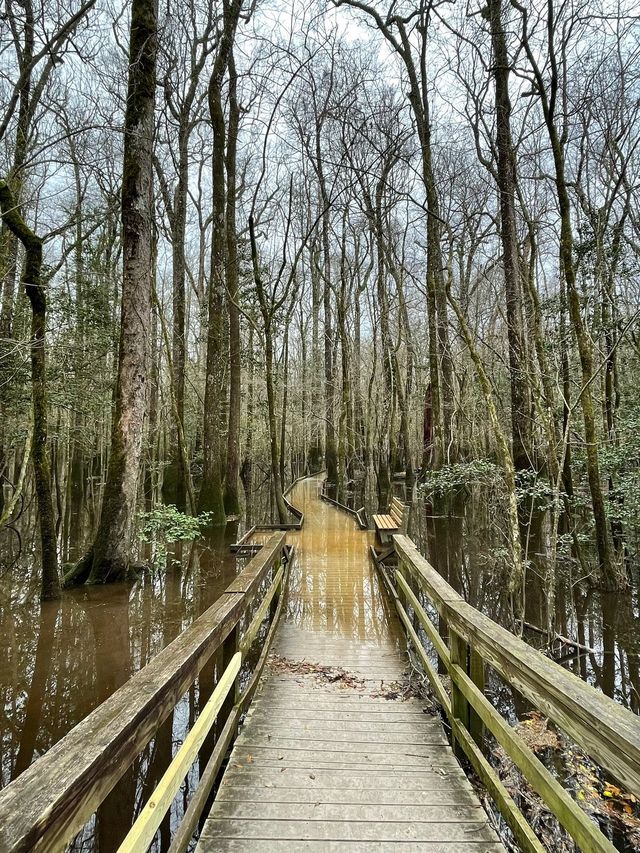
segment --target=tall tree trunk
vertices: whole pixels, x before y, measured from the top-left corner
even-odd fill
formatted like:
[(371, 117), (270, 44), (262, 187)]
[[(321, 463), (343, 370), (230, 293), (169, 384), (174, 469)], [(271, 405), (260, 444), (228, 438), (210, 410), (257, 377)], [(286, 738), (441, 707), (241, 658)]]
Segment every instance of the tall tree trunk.
[(228, 261), (227, 252), (225, 210), (226, 205), (225, 168), (225, 119), (222, 98), (222, 87), (236, 31), (242, 0), (233, 0), (224, 4), (223, 30), (209, 83), (208, 99), (213, 138), (212, 172), (213, 188), (211, 271), (208, 306), (209, 312), (208, 321), (203, 439), (204, 451), (203, 475), (199, 499), (199, 510), (212, 512), (211, 525), (223, 526), (226, 522), (223, 492), (223, 481), (226, 458), (224, 436), (226, 426), (225, 411), (226, 398), (225, 387), (228, 353), (224, 313), (226, 294), (225, 266)]
[(312, 372), (311, 411), (311, 436), (309, 446), (307, 469), (311, 472), (315, 472), (319, 470), (322, 460), (323, 451), (322, 446), (320, 413), (322, 404), (322, 390), (321, 367), (319, 335), (319, 320), (321, 296), (321, 278), (318, 263), (318, 249), (314, 243), (310, 250), (310, 272), (312, 296), (312, 339), (311, 350)]
[(522, 316), (522, 288), (520, 276), (520, 265), (517, 241), (515, 200), (516, 168), (511, 131), (511, 105), (509, 95), (509, 81), (510, 69), (502, 17), (501, 0), (489, 0), (487, 12), (489, 17), (494, 58), (493, 71), (495, 90), (497, 168), (496, 174), (499, 192), (501, 232), (509, 355), (513, 460), (516, 471), (530, 468), (532, 463), (530, 401), (527, 379)]
[(99, 525), (93, 545), (86, 557), (68, 576), (68, 582), (81, 582), (88, 576), (89, 583), (103, 583), (121, 580), (127, 575), (131, 554), (147, 399), (147, 374), (151, 311), (151, 293), (153, 258), (153, 173), (152, 169), (157, 41), (157, 0), (132, 0), (128, 90), (125, 120), (123, 172), (121, 205), (123, 260), (123, 274), (120, 335), (110, 456)]
[[(170, 461), (164, 473), (163, 486), (163, 500), (167, 503), (172, 503), (183, 513), (186, 508), (186, 473), (183, 462), (183, 455), (180, 451), (180, 432), (184, 430), (185, 371), (186, 364), (185, 285), (186, 270), (185, 241), (189, 171), (188, 128), (183, 126), (180, 130), (178, 145), (178, 171), (171, 220), (172, 262), (172, 345), (173, 393), (175, 400), (175, 421), (171, 435)], [(195, 511), (195, 507), (191, 506), (191, 512)]]
[(226, 215), (227, 263), (226, 267), (229, 328), (229, 407), (226, 470), (224, 492), (224, 504), (228, 515), (239, 515), (240, 509), (238, 488), (239, 478), (240, 456), (241, 378), (241, 345), (239, 300), (239, 267), (236, 226), (236, 177), (237, 143), (240, 114), (236, 95), (237, 75), (232, 50), (229, 59), (229, 122), (226, 161), (227, 188)]
[(46, 357), (46, 293), (42, 276), (42, 240), (25, 223), (7, 183), (0, 180), (0, 206), (3, 222), (23, 245), (25, 252), (23, 284), (32, 309), (31, 334), (31, 365), (33, 421), (32, 454), (39, 519), (41, 546), (42, 572), (41, 597), (45, 599), (58, 597), (60, 590), (54, 513), (52, 500), (51, 475), (47, 445), (48, 435)]
[[(579, 397), (583, 415), (586, 458), (586, 467), (595, 526), (596, 544), (602, 580), (606, 587), (614, 587), (625, 580), (616, 576), (612, 558), (612, 550), (600, 474), (598, 443), (592, 388), (595, 367), (590, 336), (583, 319), (577, 286), (570, 198), (567, 183), (565, 164), (566, 131), (561, 132), (557, 124), (556, 109), (560, 86), (559, 60), (553, 38), (557, 21), (549, 20), (548, 27), (550, 38), (547, 48), (550, 59), (551, 75), (549, 81), (545, 78), (537, 64), (537, 59), (529, 41), (528, 11), (515, 0), (511, 0), (512, 5), (517, 8), (522, 17), (522, 42), (535, 78), (537, 94), (540, 100), (549, 138), (554, 163), (556, 191), (560, 217), (560, 262), (565, 281), (569, 315), (576, 338), (581, 367), (582, 386)], [(553, 14), (553, 6), (548, 13)]]
[(258, 255), (253, 216), (249, 216), (249, 226), (252, 263), (255, 287), (263, 316), (264, 326), (264, 340), (268, 417), (272, 487), (275, 498), (278, 516), (280, 523), (285, 523), (289, 514), (283, 497), (278, 440), (276, 409), (276, 395), (274, 381), (274, 359), (273, 320), (268, 314)]

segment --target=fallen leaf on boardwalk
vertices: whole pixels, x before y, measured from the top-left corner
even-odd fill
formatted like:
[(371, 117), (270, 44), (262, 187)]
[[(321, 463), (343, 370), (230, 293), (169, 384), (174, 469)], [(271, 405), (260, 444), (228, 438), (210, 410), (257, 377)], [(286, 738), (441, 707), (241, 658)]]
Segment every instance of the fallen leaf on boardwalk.
[(276, 655), (271, 655), (269, 659), (269, 667), (273, 673), (292, 673), (303, 675), (313, 676), (315, 681), (319, 683), (326, 683), (337, 684), (341, 687), (363, 690), (365, 686), (365, 680), (340, 667), (323, 665), (319, 663), (314, 663), (304, 660), (296, 661)]

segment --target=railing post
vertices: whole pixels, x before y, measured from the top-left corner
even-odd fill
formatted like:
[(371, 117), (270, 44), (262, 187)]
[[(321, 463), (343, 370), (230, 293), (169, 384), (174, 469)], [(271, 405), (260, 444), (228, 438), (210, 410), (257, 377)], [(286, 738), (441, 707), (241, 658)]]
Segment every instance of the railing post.
[[(451, 666), (458, 665), (466, 674), (468, 666), (468, 645), (449, 625), (449, 649)], [(451, 703), (452, 717), (459, 720), (465, 728), (469, 730), (469, 704), (451, 676)], [(454, 749), (457, 757), (461, 758), (466, 754), (454, 736)]]
[[(399, 602), (405, 611), (405, 614), (407, 611), (407, 599), (400, 585), (396, 581), (395, 587)], [(400, 558), (398, 558), (398, 563), (395, 571), (408, 583), (408, 573), (405, 566)], [(411, 647), (410, 646), (408, 638), (407, 639), (407, 648)]]
[[(220, 665), (218, 679), (227, 668), (233, 657), (239, 649), (240, 627), (240, 619), (223, 642), (220, 657)], [(218, 733), (222, 730), (239, 696), (239, 673), (235, 680), (235, 687), (229, 691), (221, 708), (217, 720), (217, 725)]]
[[(282, 596), (284, 589), (284, 582), (282, 582), (278, 591), (277, 595), (274, 595), (269, 606), (269, 624), (270, 626), (275, 616), (280, 598)], [(272, 580), (275, 578), (283, 560), (283, 554), (281, 551), (280, 554), (274, 562), (272, 573)]]
[[(485, 666), (484, 661), (480, 654), (471, 647), (469, 647), (469, 676), (479, 690), (484, 694), (485, 684)], [(478, 746), (482, 751), (484, 742), (484, 725), (481, 719), (475, 710), (470, 705), (469, 710), (469, 730), (471, 735)]]

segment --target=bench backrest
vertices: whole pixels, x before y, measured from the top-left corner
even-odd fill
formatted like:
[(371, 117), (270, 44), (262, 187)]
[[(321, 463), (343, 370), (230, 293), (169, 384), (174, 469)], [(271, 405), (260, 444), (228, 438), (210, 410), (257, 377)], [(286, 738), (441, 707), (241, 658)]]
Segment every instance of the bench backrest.
[(394, 519), (399, 529), (402, 529), (404, 524), (405, 516), (408, 507), (397, 498), (393, 496), (389, 508), (389, 513)]

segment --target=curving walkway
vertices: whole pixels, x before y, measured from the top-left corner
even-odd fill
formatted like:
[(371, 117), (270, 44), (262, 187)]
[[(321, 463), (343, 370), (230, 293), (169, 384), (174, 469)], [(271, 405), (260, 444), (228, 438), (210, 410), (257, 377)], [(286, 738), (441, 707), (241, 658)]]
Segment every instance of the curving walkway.
[(449, 745), (438, 717), (430, 716), (423, 700), (402, 697), (406, 653), (398, 622), (385, 597), (369, 555), (370, 532), (360, 531), (351, 517), (319, 499), (320, 479), (310, 478), (297, 484), (289, 499), (306, 514), (303, 530), (288, 535), (298, 554), (290, 575), (286, 616), (277, 631), (269, 667), (235, 745), (220, 790), (200, 838), (196, 853), (231, 851), (386, 851), (394, 849), (452, 853), (496, 853), (504, 850)]

